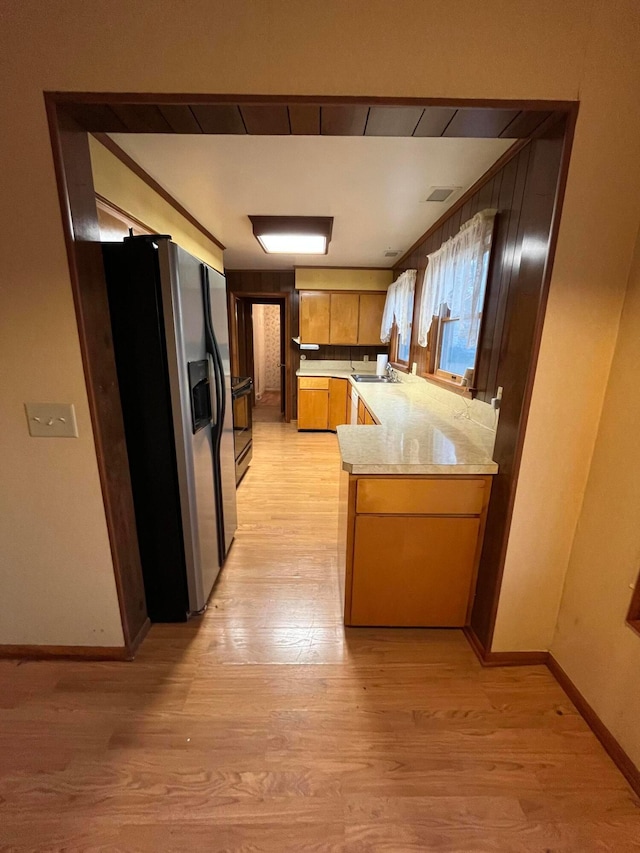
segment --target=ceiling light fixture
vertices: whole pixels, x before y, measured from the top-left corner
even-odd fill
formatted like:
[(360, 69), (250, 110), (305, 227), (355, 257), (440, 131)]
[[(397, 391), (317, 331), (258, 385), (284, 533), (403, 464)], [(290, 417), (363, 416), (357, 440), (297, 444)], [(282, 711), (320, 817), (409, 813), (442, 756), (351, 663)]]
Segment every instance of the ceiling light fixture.
[(269, 253), (290, 254), (327, 254), (332, 233), (333, 217), (291, 216), (250, 216), (254, 235), (265, 252)]

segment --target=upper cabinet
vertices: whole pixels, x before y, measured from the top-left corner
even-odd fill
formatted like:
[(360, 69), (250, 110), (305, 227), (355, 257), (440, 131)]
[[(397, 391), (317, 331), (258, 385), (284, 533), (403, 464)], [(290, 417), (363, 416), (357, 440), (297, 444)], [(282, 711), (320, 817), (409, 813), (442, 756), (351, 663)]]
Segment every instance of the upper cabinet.
[(378, 345), (381, 343), (380, 336), (383, 312), (386, 299), (386, 293), (373, 292), (371, 293), (362, 293), (359, 297), (359, 315), (358, 336), (357, 343), (360, 345)]
[(309, 292), (300, 293), (300, 339), (302, 343), (330, 344), (330, 293), (325, 291)]
[(358, 343), (359, 310), (359, 302), (360, 298), (357, 293), (330, 293), (330, 343), (334, 345), (346, 345)]
[(300, 291), (300, 339), (302, 343), (374, 346), (380, 344), (380, 332), (382, 317), (386, 296), (385, 292), (366, 292)]

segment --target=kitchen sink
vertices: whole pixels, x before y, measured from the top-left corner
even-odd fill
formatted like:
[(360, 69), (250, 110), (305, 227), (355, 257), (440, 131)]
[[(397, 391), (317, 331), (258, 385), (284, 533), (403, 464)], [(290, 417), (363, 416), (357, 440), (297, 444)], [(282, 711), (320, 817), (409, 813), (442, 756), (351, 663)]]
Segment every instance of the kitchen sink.
[(355, 382), (382, 383), (390, 383), (394, 381), (390, 377), (386, 376), (380, 376), (369, 374), (362, 375), (360, 374), (353, 374), (352, 377)]

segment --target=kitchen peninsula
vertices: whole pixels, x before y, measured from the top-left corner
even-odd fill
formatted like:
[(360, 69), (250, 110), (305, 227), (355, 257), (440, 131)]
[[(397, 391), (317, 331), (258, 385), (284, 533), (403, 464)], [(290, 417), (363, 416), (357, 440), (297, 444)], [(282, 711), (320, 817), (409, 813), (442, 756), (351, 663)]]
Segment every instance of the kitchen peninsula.
[[(347, 379), (350, 397), (360, 399), (376, 423), (364, 426), (354, 421), (337, 427), (343, 471), (339, 547), (339, 561), (344, 577), (344, 622), (350, 626), (429, 627), (460, 627), (467, 624), (471, 608), (493, 475), (498, 471), (492, 455), (497, 415), (489, 406), (451, 393), (412, 376), (403, 376), (399, 383), (357, 383), (342, 365), (316, 367), (306, 366), (298, 375)], [(357, 411), (353, 403), (346, 411)]]

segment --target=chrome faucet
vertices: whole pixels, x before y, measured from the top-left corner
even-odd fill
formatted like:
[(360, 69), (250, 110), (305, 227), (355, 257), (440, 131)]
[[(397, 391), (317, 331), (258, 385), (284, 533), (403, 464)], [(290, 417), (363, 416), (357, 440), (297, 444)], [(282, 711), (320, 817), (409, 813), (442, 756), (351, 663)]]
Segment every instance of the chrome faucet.
[(399, 381), (396, 372), (390, 364), (386, 364), (386, 370), (387, 376), (389, 381), (394, 383)]

